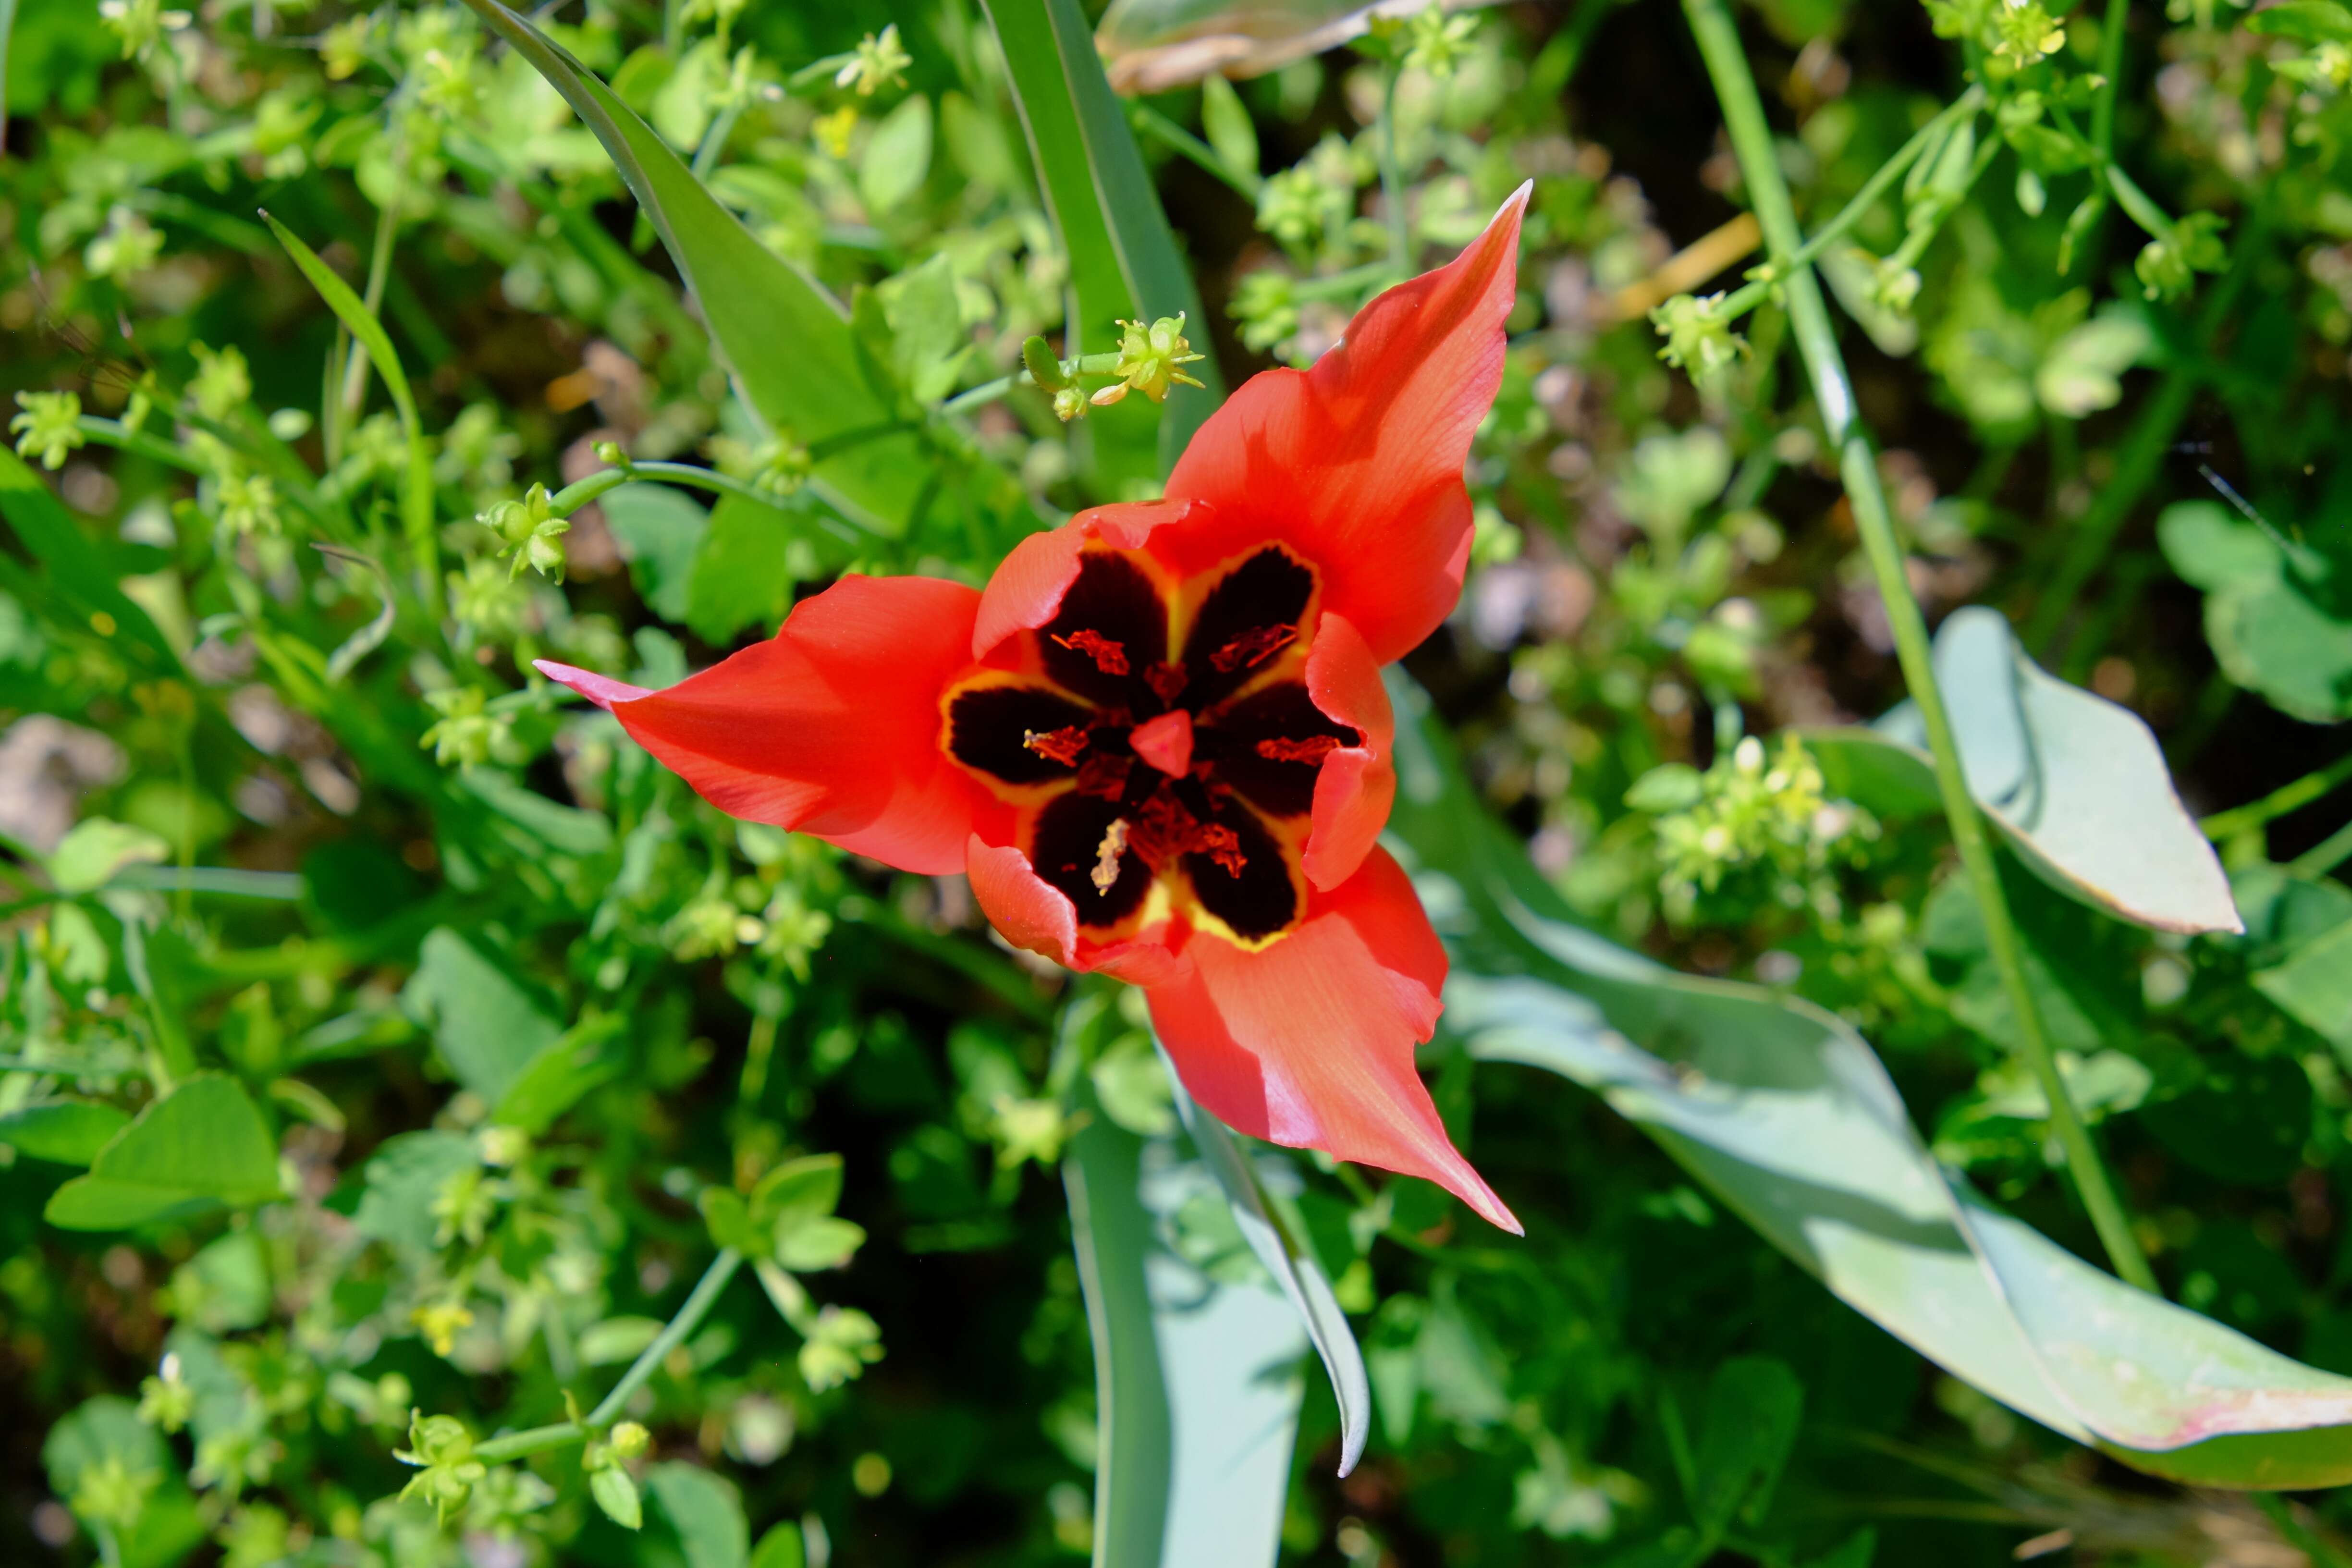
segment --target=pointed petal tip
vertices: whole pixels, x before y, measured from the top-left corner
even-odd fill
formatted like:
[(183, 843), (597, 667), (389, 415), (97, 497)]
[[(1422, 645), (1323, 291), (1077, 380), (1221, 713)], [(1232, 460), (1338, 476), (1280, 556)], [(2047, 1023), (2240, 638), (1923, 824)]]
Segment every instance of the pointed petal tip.
[(533, 660), (533, 668), (546, 678), (572, 690), (609, 711), (615, 702), (632, 701), (651, 694), (648, 690), (610, 678), (551, 660)]

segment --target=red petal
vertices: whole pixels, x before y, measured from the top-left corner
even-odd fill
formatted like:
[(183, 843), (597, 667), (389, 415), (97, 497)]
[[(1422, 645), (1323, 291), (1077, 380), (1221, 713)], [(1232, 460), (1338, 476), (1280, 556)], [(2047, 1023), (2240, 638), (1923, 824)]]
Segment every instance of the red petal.
[(1149, 986), (1171, 984), (1189, 973), (1190, 965), (1159, 941), (1142, 940), (1105, 944), (1086, 940), (1078, 931), (1075, 908), (1068, 898), (1037, 876), (1026, 856), (1013, 847), (989, 845), (976, 834), (969, 840), (967, 871), (975, 900), (992, 925), (1011, 942), (1079, 972), (1099, 971), (1135, 984)]
[(1154, 1023), (1187, 1088), (1204, 1107), (1244, 1133), (1434, 1180), (1499, 1227), (1520, 1234), (1520, 1225), (1454, 1146), (1414, 1067), (1413, 1046), (1431, 1037), (1439, 1013), (1446, 958), (1403, 872), (1385, 852), (1374, 850), (1354, 879), (1334, 891), (1311, 895), (1307, 919), (1292, 932), (1255, 953), (1197, 933), (1186, 949), (1193, 973), (1150, 991)]
[(1329, 889), (1348, 880), (1360, 868), (1388, 820), (1397, 785), (1392, 756), (1394, 719), (1377, 661), (1356, 627), (1342, 616), (1328, 613), (1321, 617), (1304, 672), (1309, 695), (1322, 713), (1363, 733), (1364, 744), (1329, 752), (1317, 774), (1309, 834), (1301, 860), (1303, 872), (1316, 889)]
[(978, 789), (940, 746), (940, 692), (971, 663), (971, 631), (981, 595), (963, 584), (924, 577), (849, 577), (794, 608), (777, 636), (666, 689), (654, 693), (550, 663), (541, 670), (611, 710), (629, 733), (719, 808), (739, 817), (805, 832), (905, 870), (937, 875), (962, 870)]
[(1384, 292), (1358, 313), (1343, 340), (1309, 371), (1271, 370), (1246, 382), (1196, 434), (1168, 483), (1168, 500), (1206, 501), (1213, 510), (1153, 539), (1151, 550), (1189, 575), (1269, 538), (1286, 541), (1323, 572), (1324, 606), (1353, 622), (1380, 662), (1396, 659), (1438, 626), (1458, 598), (1471, 537), (1471, 510), (1461, 475), (1473, 434), (1499, 388), (1506, 342), (1502, 326), (1515, 300), (1517, 242), (1528, 186), (1507, 202), (1481, 237), (1451, 264)]
[(1013, 632), (1043, 626), (1058, 613), (1064, 595), (1078, 573), (1078, 555), (1088, 542), (1097, 540), (1115, 549), (1140, 549), (1155, 531), (1183, 518), (1189, 509), (1184, 504), (1161, 501), (1109, 504), (1080, 512), (1059, 528), (1025, 536), (996, 568), (984, 590), (972, 637), (971, 656), (982, 659)]

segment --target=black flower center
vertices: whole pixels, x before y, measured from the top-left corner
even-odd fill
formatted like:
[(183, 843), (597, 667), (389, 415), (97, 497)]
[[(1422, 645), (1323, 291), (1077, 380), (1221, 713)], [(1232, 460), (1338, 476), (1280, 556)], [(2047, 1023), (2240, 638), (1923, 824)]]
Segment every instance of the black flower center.
[(1332, 750), (1361, 744), (1360, 731), (1328, 719), (1313, 702), (1301, 678), (1317, 585), (1314, 571), (1277, 546), (1248, 555), (1209, 585), (1187, 618), (1151, 574), (1123, 552), (1087, 552), (1054, 619), (1031, 636), (1035, 674), (992, 672), (950, 694), (944, 742), (951, 754), (1020, 805), (1033, 807), (1024, 845), (1038, 875), (1070, 898), (1084, 926), (1108, 931), (1139, 914), (1156, 882), (1181, 881), (1202, 909), (1247, 942), (1286, 930), (1303, 912), (1304, 883), (1297, 866), (1318, 769)]

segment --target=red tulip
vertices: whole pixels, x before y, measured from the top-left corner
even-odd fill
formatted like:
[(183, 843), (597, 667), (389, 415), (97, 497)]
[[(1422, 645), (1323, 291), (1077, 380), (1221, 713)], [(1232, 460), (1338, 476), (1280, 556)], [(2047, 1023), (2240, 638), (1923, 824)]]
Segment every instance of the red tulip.
[(1018, 544), (981, 592), (938, 578), (848, 576), (795, 608), (774, 638), (658, 693), (549, 662), (541, 670), (614, 711), (631, 735), (726, 813), (796, 830), (917, 874), (967, 873), (984, 913), (1009, 940), (1078, 971), (1098, 970), (1145, 988), (1159, 1035), (1194, 1099), (1236, 1130), (1439, 1182), (1498, 1226), (1521, 1227), (1449, 1140), (1412, 1060), (1438, 1018), (1447, 960), (1405, 874), (1376, 843), (1394, 797), (1393, 719), (1378, 671), (1436, 628), (1459, 597), (1473, 531), (1463, 463), (1502, 374), (1524, 188), (1455, 261), (1381, 294), (1311, 371), (1272, 370), (1250, 380), (1198, 431), (1159, 501), (1100, 506)]

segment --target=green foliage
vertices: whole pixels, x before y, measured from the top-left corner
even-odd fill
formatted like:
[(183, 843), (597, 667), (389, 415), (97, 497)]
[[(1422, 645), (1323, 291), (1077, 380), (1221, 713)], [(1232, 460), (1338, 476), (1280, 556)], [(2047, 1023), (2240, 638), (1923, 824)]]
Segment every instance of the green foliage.
[[(1789, 260), (1721, 254), (1738, 177), (1675, 6), (1464, 9), (1118, 0), (1093, 38), (1076, 0), (879, 5), (233, 5), (0, 0), (7, 146), (0, 169), (0, 1364), (22, 1485), (0, 1509), (0, 1559), (152, 1565), (1105, 1563), (1989, 1565), (2055, 1530), (2112, 1562), (2326, 1559), (2347, 1518), (2328, 1495), (2267, 1514), (2093, 1466), (2078, 1445), (2198, 1487), (2339, 1484), (2352, 947), (2338, 721), (2352, 716), (2352, 554), (2343, 533), (2352, 11), (2333, 2), (2073, 9), (1968, 0), (1894, 8), (1769, 0), (1744, 33), (1811, 258), (1840, 304), (1874, 458), (1794, 373)], [(1423, 1061), (1450, 1130), (1530, 1229), (1492, 1235), (1425, 1184), (1238, 1140), (1172, 1083), (1135, 998), (1008, 957), (955, 880), (916, 879), (712, 810), (534, 660), (659, 688), (748, 644), (843, 573), (919, 572), (976, 584), (1034, 527), (1157, 488), (1187, 438), (1247, 371), (1314, 362), (1375, 291), (1450, 257), (1523, 179), (1534, 182), (1501, 391), (1468, 468), (1476, 531), (1464, 608), (1400, 685), (1398, 842), (1452, 954), (1448, 1015)], [(1943, 800), (1844, 496), (1873, 462), (1927, 605), (1967, 789), (1990, 818), (2026, 987), (2169, 1300), (2101, 1274), (1983, 905), (1948, 867)]]

